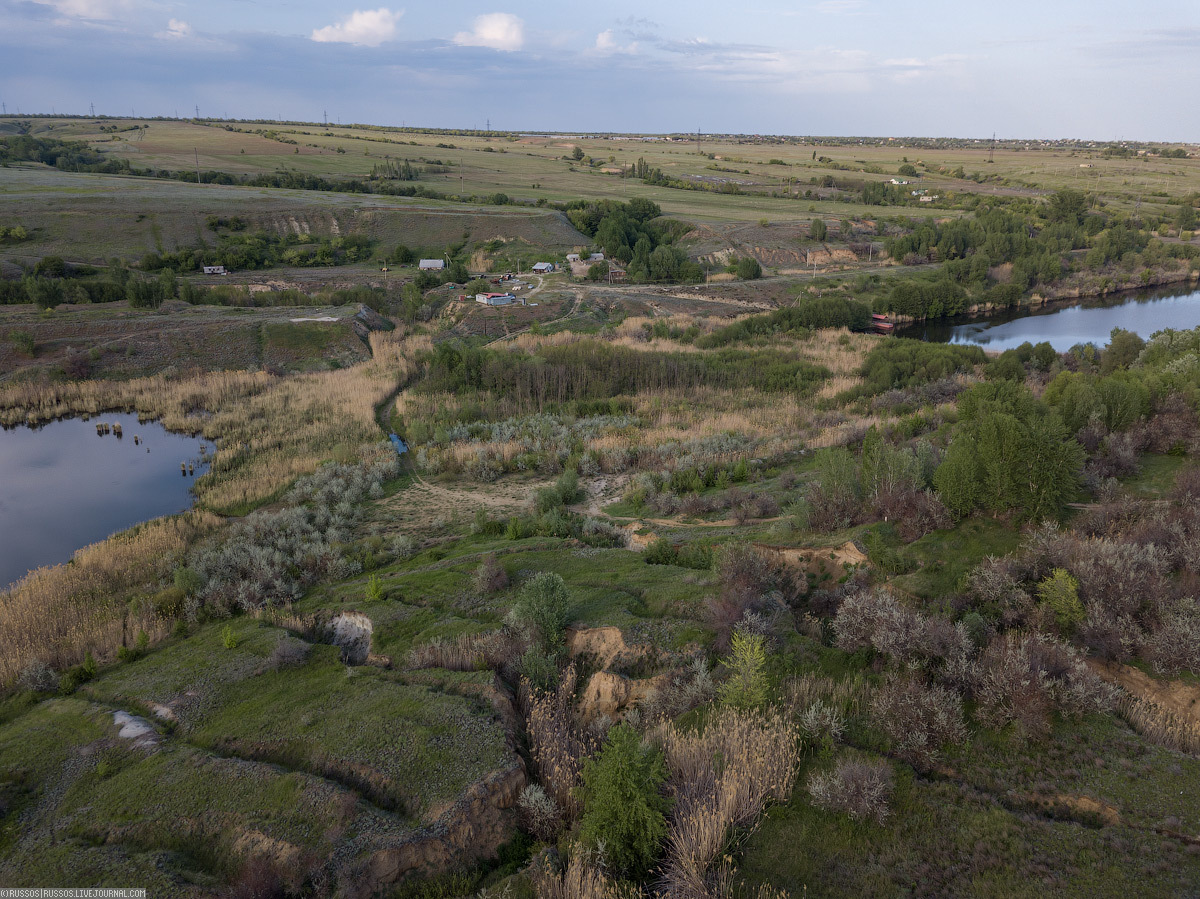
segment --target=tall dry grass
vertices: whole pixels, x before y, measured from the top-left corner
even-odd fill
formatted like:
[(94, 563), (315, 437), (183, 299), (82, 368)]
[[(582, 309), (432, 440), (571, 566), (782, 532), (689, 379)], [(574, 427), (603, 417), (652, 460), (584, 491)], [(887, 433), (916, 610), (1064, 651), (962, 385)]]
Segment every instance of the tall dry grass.
[(571, 851), (565, 870), (559, 872), (545, 860), (531, 868), (530, 876), (535, 896), (539, 899), (616, 899), (623, 896), (632, 898), (629, 890), (618, 890), (615, 884), (598, 865), (598, 860), (586, 850), (576, 848)]
[(128, 591), (167, 578), (187, 546), (219, 524), (218, 517), (202, 512), (190, 512), (176, 517), (160, 519), (76, 551), (71, 564), (35, 570), (0, 596), (0, 683), (12, 683), (35, 658), (61, 671), (82, 661), (89, 650), (99, 662), (114, 658), (120, 646), (131, 644), (142, 629), (154, 641), (164, 636), (171, 623), (149, 602), (127, 602)]
[(596, 749), (594, 738), (580, 732), (575, 723), (574, 701), (577, 676), (573, 663), (563, 673), (556, 689), (549, 692), (534, 691), (526, 680), (522, 680), (521, 693), (531, 757), (539, 783), (558, 804), (568, 821), (576, 820), (581, 812), (579, 794), (583, 761)]
[(1194, 720), (1185, 719), (1155, 703), (1122, 691), (1116, 706), (1116, 711), (1135, 730), (1156, 744), (1174, 750), (1191, 754), (1200, 754), (1200, 728)]
[(776, 713), (761, 713), (724, 709), (712, 718), (703, 730), (684, 730), (671, 723), (660, 726), (652, 735), (662, 746), (669, 773), (669, 787), (675, 800), (668, 829), (666, 852), (660, 868), (663, 895), (675, 899), (706, 899), (719, 891), (720, 875), (714, 868), (733, 831), (754, 826), (769, 802), (787, 800), (795, 784), (800, 743), (795, 726)]
[(460, 635), (452, 640), (436, 638), (431, 642), (414, 647), (409, 652), (407, 663), (408, 669), (440, 668), (453, 671), (475, 671), (500, 668), (508, 665), (518, 658), (524, 648), (514, 636), (503, 631)]

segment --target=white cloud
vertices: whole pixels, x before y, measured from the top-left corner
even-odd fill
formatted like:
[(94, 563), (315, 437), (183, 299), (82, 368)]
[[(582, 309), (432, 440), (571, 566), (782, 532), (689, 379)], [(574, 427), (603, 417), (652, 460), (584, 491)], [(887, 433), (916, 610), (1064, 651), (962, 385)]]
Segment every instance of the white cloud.
[(453, 39), (455, 43), (464, 46), (476, 46), (507, 51), (519, 50), (523, 46), (525, 38), (523, 21), (516, 16), (508, 13), (492, 13), (479, 16), (474, 20), (472, 32), (458, 32)]
[(310, 38), (317, 42), (326, 42), (347, 43), (364, 46), (375, 47), (394, 38), (397, 32), (397, 25), (404, 11), (394, 12), (386, 8), (380, 8), (376, 10), (358, 10), (339, 23), (314, 30)]
[(62, 15), (84, 19), (101, 20), (107, 20), (116, 18), (123, 13), (131, 11), (133, 4), (130, 0), (34, 0), (39, 4), (52, 7)]
[(174, 40), (187, 38), (192, 36), (193, 31), (189, 23), (181, 20), (174, 19), (170, 19), (166, 30), (155, 34), (155, 37), (162, 39), (170, 39)]
[(604, 52), (610, 52), (616, 49), (617, 43), (613, 31), (610, 29), (599, 33), (596, 38), (595, 49)]

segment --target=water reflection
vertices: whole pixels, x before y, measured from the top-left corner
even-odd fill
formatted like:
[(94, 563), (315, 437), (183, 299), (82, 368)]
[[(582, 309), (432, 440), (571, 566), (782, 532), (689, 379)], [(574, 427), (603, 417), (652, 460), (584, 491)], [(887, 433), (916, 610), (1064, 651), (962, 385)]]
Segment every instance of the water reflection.
[(1076, 344), (1091, 342), (1101, 346), (1107, 343), (1112, 329), (1117, 327), (1132, 331), (1146, 338), (1156, 331), (1167, 328), (1188, 329), (1200, 326), (1200, 291), (1190, 288), (1184, 290), (1155, 290), (1087, 300), (1068, 306), (1058, 304), (1048, 307), (1005, 311), (991, 317), (913, 325), (899, 330), (899, 336), (942, 342), (979, 345), (990, 351), (1001, 351), (1015, 347), (1027, 341), (1034, 343), (1047, 341), (1058, 351), (1066, 351)]
[[(170, 433), (157, 423), (139, 423), (135, 415), (109, 415), (87, 421), (76, 419), (54, 422), (38, 428), (21, 427), (0, 431), (0, 589), (35, 568), (67, 561), (75, 550), (144, 521), (187, 509), (192, 504), (191, 485), (208, 467), (200, 460), (204, 440)], [(98, 424), (107, 425), (107, 433), (101, 433)]]

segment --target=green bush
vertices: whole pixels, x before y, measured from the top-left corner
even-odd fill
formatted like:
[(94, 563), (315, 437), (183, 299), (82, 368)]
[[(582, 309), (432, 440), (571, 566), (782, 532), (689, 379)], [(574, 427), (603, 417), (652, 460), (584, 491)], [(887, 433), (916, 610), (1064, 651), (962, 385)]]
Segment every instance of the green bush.
[(662, 538), (657, 538), (645, 549), (644, 558), (647, 564), (656, 565), (676, 565), (678, 560), (678, 553), (673, 544)]
[(542, 651), (539, 647), (532, 647), (523, 654), (518, 664), (518, 673), (524, 678), (535, 688), (542, 691), (552, 690), (557, 684), (559, 671), (557, 654)]
[(1066, 569), (1056, 568), (1052, 573), (1039, 583), (1037, 590), (1038, 597), (1041, 603), (1052, 612), (1061, 631), (1067, 634), (1071, 633), (1084, 621), (1086, 614), (1078, 593), (1078, 582)]
[(622, 724), (611, 729), (601, 752), (584, 764), (581, 774), (583, 785), (581, 791), (585, 809), (580, 824), (580, 834), (585, 844), (594, 848), (603, 844), (606, 861), (620, 872), (636, 878), (646, 875), (658, 855), (666, 833), (666, 814), (668, 802), (661, 792), (667, 773), (661, 751), (642, 744), (639, 734), (628, 725)]
[(736, 265), (736, 274), (739, 279), (746, 280), (755, 280), (761, 278), (763, 273), (761, 265), (757, 260), (752, 257), (744, 257), (739, 259)]
[(543, 572), (536, 575), (522, 587), (517, 600), (510, 613), (510, 618), (516, 623), (532, 631), (543, 651), (548, 652), (561, 646), (566, 625), (569, 617), (570, 601), (566, 586), (560, 575), (550, 572)]
[(382, 581), (377, 574), (371, 574), (368, 580), (366, 590), (366, 597), (367, 601), (376, 602), (381, 601), (384, 597), (384, 591)]
[(765, 670), (767, 655), (764, 639), (760, 636), (739, 631), (732, 635), (730, 658), (720, 660), (728, 672), (728, 677), (719, 690), (719, 697), (725, 704), (738, 708), (747, 709), (761, 707), (767, 700), (767, 678)]
[(236, 648), (239, 642), (237, 636), (234, 632), (231, 625), (226, 624), (222, 630), (221, 635), (222, 644), (228, 651)]

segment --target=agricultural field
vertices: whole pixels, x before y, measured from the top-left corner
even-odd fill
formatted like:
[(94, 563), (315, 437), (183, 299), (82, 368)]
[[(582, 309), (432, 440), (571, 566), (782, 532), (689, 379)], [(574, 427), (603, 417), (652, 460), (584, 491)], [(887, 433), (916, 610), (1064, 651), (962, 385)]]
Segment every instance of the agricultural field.
[[(1030, 344), (1003, 353), (873, 334), (872, 313), (921, 320), (1155, 281), (1191, 283), (1199, 256), (1186, 220), (1200, 194), (1194, 158), (1120, 156), (1073, 143), (980, 146), (955, 142), (526, 136), (313, 125), (6, 118), (2, 135), (79, 141), (134, 168), (268, 177), (279, 170), (338, 181), (311, 190), (60, 169), (24, 158), (1, 169), (0, 425), (132, 411), (215, 447), (190, 510), (106, 538), (0, 592), (0, 881), (13, 886), (140, 884), (160, 896), (837, 896), (1188, 896), (1200, 879), (1200, 723), (1200, 512), (1200, 331), (1113, 332), (1105, 346)], [(947, 203), (878, 205), (824, 177), (891, 181), (907, 165)], [(434, 197), (336, 189), (407, 160)], [(568, 274), (566, 253), (602, 249), (628, 280)], [(667, 184), (720, 178), (739, 189), (689, 190)], [(503, 289), (519, 301), (490, 308), (472, 296)], [(443, 259), (441, 274), (419, 271), (417, 258)], [(559, 263), (554, 274), (529, 274), (534, 260)]]

